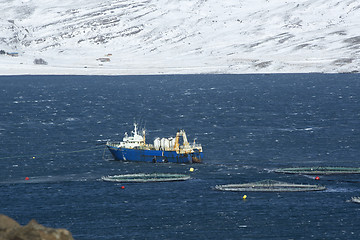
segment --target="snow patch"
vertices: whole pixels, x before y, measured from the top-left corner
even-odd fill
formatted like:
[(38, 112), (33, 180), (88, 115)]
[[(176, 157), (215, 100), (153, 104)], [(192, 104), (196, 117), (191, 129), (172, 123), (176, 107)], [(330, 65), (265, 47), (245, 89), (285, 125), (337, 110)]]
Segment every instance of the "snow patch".
[[(335, 1), (290, 1), (247, 0), (243, 1), (231, 0), (225, 1), (215, 0), (201, 1), (179, 0), (129, 0), (125, 1), (109, 0), (100, 1), (90, 0), (73, 1), (69, 0), (8, 1), (0, 0), (4, 7), (0, 19), (0, 49), (9, 52), (18, 52), (19, 56), (15, 57), (4, 54), (0, 55), (0, 75), (17, 74), (89, 74), (107, 75), (130, 74), (176, 74), (199, 73), (249, 73), (302, 72), (358, 72), (360, 68), (360, 40), (359, 27), (360, 4), (353, 0)], [(34, 65), (34, 59), (45, 59), (48, 65)], [(103, 58), (109, 58), (105, 61), (98, 61)]]

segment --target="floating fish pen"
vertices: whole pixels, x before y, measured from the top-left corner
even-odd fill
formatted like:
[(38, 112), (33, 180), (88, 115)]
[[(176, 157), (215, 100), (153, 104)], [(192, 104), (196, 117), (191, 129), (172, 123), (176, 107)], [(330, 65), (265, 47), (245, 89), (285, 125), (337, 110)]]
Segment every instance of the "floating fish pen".
[(116, 182), (131, 183), (156, 182), (161, 182), (180, 181), (184, 181), (190, 179), (190, 175), (178, 174), (154, 173), (148, 174), (142, 173), (138, 173), (140, 174), (126, 174), (122, 175), (104, 176), (101, 179), (104, 181)]
[(296, 167), (294, 168), (283, 168), (275, 170), (276, 173), (296, 174), (315, 175), (322, 175), (343, 174), (360, 174), (360, 168), (342, 167)]
[(358, 203), (360, 203), (360, 197), (352, 197), (351, 200), (351, 202)]
[(327, 189), (324, 186), (316, 185), (295, 184), (271, 180), (262, 180), (264, 181), (252, 182), (254, 183), (237, 184), (219, 185), (215, 186), (215, 190), (228, 191), (253, 192), (288, 192), (311, 191), (319, 191)]

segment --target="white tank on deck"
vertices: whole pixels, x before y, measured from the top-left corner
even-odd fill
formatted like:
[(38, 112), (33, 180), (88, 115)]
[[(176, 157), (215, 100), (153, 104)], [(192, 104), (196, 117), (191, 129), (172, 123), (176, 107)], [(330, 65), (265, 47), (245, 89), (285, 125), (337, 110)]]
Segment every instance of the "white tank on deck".
[(160, 138), (156, 138), (154, 141), (154, 148), (157, 150), (159, 150), (161, 145)]
[(169, 139), (165, 138), (162, 138), (161, 141), (161, 150), (169, 150), (170, 148), (170, 143)]
[(165, 149), (165, 150), (169, 150), (170, 148), (170, 143), (169, 139), (166, 138), (165, 141), (165, 147), (164, 145)]
[(169, 139), (170, 145), (170, 149), (174, 149), (175, 143), (175, 138), (171, 137)]

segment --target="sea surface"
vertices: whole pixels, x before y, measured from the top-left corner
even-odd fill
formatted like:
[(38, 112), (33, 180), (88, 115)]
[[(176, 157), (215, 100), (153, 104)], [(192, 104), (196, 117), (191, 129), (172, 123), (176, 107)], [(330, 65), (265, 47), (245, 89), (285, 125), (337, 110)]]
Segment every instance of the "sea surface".
[[(348, 202), (353, 196), (360, 196), (360, 175), (321, 176), (319, 181), (313, 176), (278, 174), (273, 171), (278, 168), (306, 166), (337, 166), (360, 167), (360, 74), (273, 74), (269, 75), (185, 75), (137, 76), (0, 76), (0, 213), (8, 215), (24, 226), (33, 218), (45, 226), (70, 229), (75, 239), (91, 240), (144, 239), (360, 239), (360, 204)], [(151, 142), (157, 137), (175, 136), (177, 129), (185, 129), (190, 143), (194, 139), (203, 146), (205, 158), (202, 164), (138, 163), (114, 161), (104, 145), (107, 140), (121, 140), (125, 132), (131, 133), (134, 121), (147, 129), (147, 142)], [(255, 182), (267, 179), (296, 183), (325, 185), (327, 190), (316, 192), (277, 193), (247, 192), (223, 192), (214, 190), (215, 185), (222, 184)], [(179, 173), (192, 175), (190, 180), (178, 182), (121, 184), (101, 181), (102, 176), (129, 173)], [(196, 171), (190, 172), (192, 166)]]

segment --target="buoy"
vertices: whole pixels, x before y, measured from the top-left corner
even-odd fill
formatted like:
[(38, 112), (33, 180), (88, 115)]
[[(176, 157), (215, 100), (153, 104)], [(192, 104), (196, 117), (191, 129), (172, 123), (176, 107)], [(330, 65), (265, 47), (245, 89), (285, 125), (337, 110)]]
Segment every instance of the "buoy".
[(193, 170), (195, 169), (191, 167), (189, 170), (191, 172), (195, 171)]
[(247, 195), (244, 195), (243, 198), (244, 201), (247, 197)]
[(26, 177), (25, 180), (29, 180), (29, 177)]
[(35, 159), (35, 156), (33, 156), (33, 159)]
[(314, 178), (316, 179), (314, 180), (320, 180), (320, 177), (318, 176)]
[(121, 186), (121, 189), (125, 189), (125, 186)]

